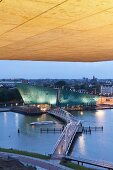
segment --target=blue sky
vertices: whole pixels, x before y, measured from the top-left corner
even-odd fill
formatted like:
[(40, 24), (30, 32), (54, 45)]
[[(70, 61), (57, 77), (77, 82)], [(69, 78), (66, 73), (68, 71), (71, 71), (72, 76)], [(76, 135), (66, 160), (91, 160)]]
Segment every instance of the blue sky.
[(97, 77), (98, 78), (113, 78), (113, 61), (105, 62), (84, 63), (74, 62), (52, 62), (26, 61), (7, 61), (2, 60), (4, 61), (0, 61), (0, 78), (42, 78), (65, 78), (81, 78), (85, 77), (92, 78), (93, 75)]

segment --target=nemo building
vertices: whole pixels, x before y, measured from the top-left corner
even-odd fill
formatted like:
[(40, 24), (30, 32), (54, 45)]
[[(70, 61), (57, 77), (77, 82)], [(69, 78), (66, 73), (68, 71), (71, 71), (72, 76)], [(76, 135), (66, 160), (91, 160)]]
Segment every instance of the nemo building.
[(20, 93), (25, 104), (42, 104), (46, 104), (55, 106), (57, 105), (62, 107), (69, 106), (86, 105), (96, 105), (96, 104), (100, 97), (95, 95), (85, 94), (80, 93), (62, 89), (57, 89), (46, 87), (36, 86), (21, 84), (22, 85), (18, 85), (17, 87)]

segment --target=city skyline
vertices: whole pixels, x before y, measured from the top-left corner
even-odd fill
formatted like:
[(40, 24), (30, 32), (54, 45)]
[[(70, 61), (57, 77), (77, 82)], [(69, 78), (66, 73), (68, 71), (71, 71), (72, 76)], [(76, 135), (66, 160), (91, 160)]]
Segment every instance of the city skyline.
[(14, 60), (10, 61), (6, 60), (1, 60), (0, 63), (0, 71), (2, 74), (0, 75), (0, 79), (5, 78), (15, 78), (38, 79), (42, 78), (59, 79), (73, 79), (87, 77), (87, 78), (91, 78), (94, 76), (98, 78), (102, 78), (111, 79), (113, 78), (111, 72), (112, 74), (112, 71), (113, 61), (101, 62), (77, 62), (62, 62), (36, 61), (19, 61)]

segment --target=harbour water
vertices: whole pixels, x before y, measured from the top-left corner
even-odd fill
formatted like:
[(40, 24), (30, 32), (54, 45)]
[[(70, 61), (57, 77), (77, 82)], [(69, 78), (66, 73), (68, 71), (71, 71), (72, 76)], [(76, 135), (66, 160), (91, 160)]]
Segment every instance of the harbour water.
[[(11, 148), (22, 150), (23, 150), (45, 154), (51, 154), (55, 144), (60, 134), (61, 133), (40, 133), (40, 128), (60, 128), (62, 127), (62, 123), (56, 119), (46, 114), (44, 114), (40, 116), (26, 116), (21, 114), (10, 112), (1, 112), (0, 115), (0, 147)], [(111, 162), (113, 162), (113, 147), (112, 149), (113, 143), (113, 112), (112, 108), (107, 110), (90, 111), (86, 111), (80, 112), (74, 111), (73, 114), (76, 118), (81, 120), (84, 126), (103, 126), (105, 130), (101, 131), (95, 131), (90, 134), (88, 133), (86, 134), (84, 133), (80, 135), (76, 138), (74, 147), (72, 153), (73, 156), (81, 157), (91, 159), (101, 160), (105, 160)], [(32, 122), (39, 121), (45, 121), (48, 120), (52, 120), (56, 122), (55, 124), (49, 125), (30, 126), (31, 121)], [(20, 131), (19, 135), (18, 133), (18, 128)]]
[[(52, 153), (52, 150), (60, 134), (61, 133), (40, 133), (40, 128), (61, 128), (62, 126), (61, 122), (52, 118), (51, 116), (44, 114), (40, 116), (26, 116), (18, 113), (8, 112), (1, 112), (0, 115), (0, 147), (8, 148), (12, 148), (16, 149), (29, 151), (39, 153), (45, 154), (49, 154)], [(41, 121), (45, 121), (47, 120), (53, 120), (56, 122), (55, 124), (47, 125), (31, 126), (30, 123), (32, 122)], [(18, 128), (20, 132), (18, 135)]]
[(113, 164), (113, 112), (112, 108), (107, 110), (90, 111), (78, 112), (74, 113), (74, 114), (78, 119), (82, 120), (84, 126), (102, 126), (104, 127), (103, 131), (92, 131), (92, 133), (91, 134), (87, 133), (88, 134), (83, 133), (76, 138), (75, 144), (72, 153), (73, 156), (75, 156), (89, 159), (96, 160), (112, 162)]

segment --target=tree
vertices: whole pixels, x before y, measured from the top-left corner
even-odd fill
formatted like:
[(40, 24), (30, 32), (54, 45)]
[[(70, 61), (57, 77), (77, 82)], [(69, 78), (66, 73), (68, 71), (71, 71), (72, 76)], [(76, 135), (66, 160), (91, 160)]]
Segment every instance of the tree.
[(68, 84), (63, 80), (61, 80), (55, 83), (55, 87), (61, 88), (66, 86)]

